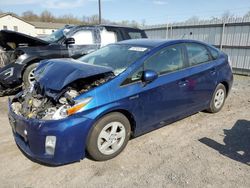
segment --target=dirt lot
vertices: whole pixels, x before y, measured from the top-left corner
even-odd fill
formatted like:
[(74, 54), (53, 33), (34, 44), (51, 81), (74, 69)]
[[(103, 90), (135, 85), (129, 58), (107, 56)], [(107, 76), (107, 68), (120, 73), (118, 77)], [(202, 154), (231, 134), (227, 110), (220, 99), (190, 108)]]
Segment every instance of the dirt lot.
[(65, 187), (177, 187), (250, 187), (250, 77), (243, 77), (237, 76), (231, 94), (226, 103), (223, 110), (217, 114), (211, 114), (202, 112), (180, 121), (130, 141), (124, 152), (115, 159), (105, 162), (94, 162), (89, 159), (85, 159), (79, 162), (59, 167), (48, 167), (33, 162), (26, 158), (16, 146), (13, 139), (7, 117), (7, 98), (0, 98), (0, 122), (1, 127), (0, 132), (0, 187), (55, 187), (61, 185)]

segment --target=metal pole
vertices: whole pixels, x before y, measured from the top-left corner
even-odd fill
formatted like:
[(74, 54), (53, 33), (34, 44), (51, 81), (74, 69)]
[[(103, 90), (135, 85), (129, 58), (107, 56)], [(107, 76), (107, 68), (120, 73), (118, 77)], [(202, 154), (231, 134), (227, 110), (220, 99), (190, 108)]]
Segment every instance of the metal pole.
[(166, 39), (170, 38), (169, 37), (168, 33), (169, 31), (169, 26), (168, 19), (167, 17), (167, 21), (166, 32)]
[(98, 0), (99, 10), (99, 23), (100, 25), (102, 21), (100, 20), (102, 19), (101, 16), (101, 0)]
[(220, 50), (224, 49), (223, 48), (224, 39), (225, 31), (226, 24), (227, 23), (223, 22), (222, 29), (221, 39), (220, 46)]
[(168, 36), (169, 30), (169, 26), (167, 22), (166, 35), (166, 39), (169, 39), (169, 34)]

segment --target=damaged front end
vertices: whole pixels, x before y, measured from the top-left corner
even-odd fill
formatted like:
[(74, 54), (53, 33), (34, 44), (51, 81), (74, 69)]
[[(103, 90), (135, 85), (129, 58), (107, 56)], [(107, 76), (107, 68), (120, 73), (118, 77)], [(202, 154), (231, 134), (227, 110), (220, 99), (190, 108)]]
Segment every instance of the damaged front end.
[(1, 30), (0, 33), (0, 68), (1, 68), (11, 63), (14, 63), (21, 54), (19, 53), (24, 53), (20, 50), (17, 49), (20, 47), (25, 47), (44, 46), (49, 44), (49, 43), (43, 40), (17, 32), (8, 30)]
[[(101, 85), (105, 83), (114, 77), (114, 75), (112, 71), (106, 68), (92, 65), (88, 65), (83, 63), (75, 63), (68, 60), (64, 60), (64, 62), (56, 60), (53, 60), (53, 62), (46, 62), (37, 69), (36, 81), (34, 85), (28, 90), (23, 91), (16, 95), (12, 101), (11, 107), (15, 114), (28, 118), (46, 120), (57, 120), (65, 118), (78, 112), (81, 112), (87, 104), (91, 101), (92, 97), (88, 97), (80, 101), (75, 100), (75, 98), (87, 92), (92, 89)], [(59, 77), (53, 78), (52, 72), (59, 71), (62, 79), (61, 81)], [(61, 72), (57, 69), (62, 69)], [(63, 68), (65, 71), (62, 72)]]
[(2, 47), (0, 45), (0, 68), (1, 68), (11, 63), (12, 62), (13, 62), (17, 59), (15, 55), (14, 50), (11, 50), (7, 51)]

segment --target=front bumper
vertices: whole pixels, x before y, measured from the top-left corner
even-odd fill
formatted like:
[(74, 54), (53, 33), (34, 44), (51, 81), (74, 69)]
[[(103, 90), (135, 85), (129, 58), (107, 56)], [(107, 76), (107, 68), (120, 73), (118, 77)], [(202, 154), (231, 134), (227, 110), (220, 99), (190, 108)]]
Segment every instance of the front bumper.
[[(9, 118), (13, 133), (16, 143), (22, 151), (32, 159), (46, 164), (53, 165), (60, 165), (69, 163), (77, 161), (85, 157), (85, 147), (87, 139), (88, 134), (91, 126), (94, 120), (83, 117), (76, 115), (70, 117), (62, 120), (44, 121), (45, 120), (28, 119), (18, 115), (14, 113), (11, 107), (11, 101), (9, 101)], [(45, 144), (46, 136), (56, 136), (57, 140), (54, 155), (50, 155), (46, 154), (45, 149)]]

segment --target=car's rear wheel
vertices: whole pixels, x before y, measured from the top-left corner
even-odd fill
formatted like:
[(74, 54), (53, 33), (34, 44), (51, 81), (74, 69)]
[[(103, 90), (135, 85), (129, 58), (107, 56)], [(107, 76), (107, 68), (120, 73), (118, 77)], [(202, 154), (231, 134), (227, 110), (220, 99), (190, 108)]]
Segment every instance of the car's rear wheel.
[(210, 104), (210, 108), (207, 110), (212, 113), (216, 113), (220, 111), (223, 107), (225, 102), (226, 96), (226, 89), (224, 85), (222, 84), (218, 84), (218, 85), (215, 90), (211, 101)]
[(103, 161), (111, 159), (121, 153), (126, 146), (129, 140), (131, 131), (130, 123), (128, 119), (122, 114), (117, 112), (114, 112), (106, 115), (99, 120), (97, 122), (92, 129), (87, 143), (87, 150), (90, 156), (95, 160), (99, 161)]
[(29, 65), (24, 72), (23, 77), (23, 81), (25, 88), (27, 88), (34, 83), (35, 79), (35, 70), (38, 65), (38, 63), (34, 63), (30, 65)]

